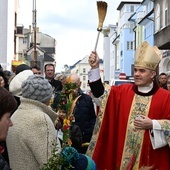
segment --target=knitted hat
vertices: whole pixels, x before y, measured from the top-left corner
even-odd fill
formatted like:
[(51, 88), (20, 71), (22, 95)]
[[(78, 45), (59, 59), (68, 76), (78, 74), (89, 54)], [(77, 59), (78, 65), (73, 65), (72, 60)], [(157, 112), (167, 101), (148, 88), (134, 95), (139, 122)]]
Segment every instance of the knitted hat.
[(42, 102), (45, 102), (51, 99), (52, 95), (52, 87), (48, 81), (48, 80), (43, 77), (39, 75), (34, 75), (36, 74), (29, 76), (22, 84), (22, 95), (23, 97), (35, 100)]
[(96, 166), (94, 162), (89, 156), (82, 154), (79, 153), (79, 157), (73, 165), (74, 169), (73, 167), (73, 170), (96, 170)]
[(20, 65), (16, 67), (16, 75), (25, 70), (31, 70), (31, 69), (28, 65), (24, 64), (20, 64)]
[(16, 75), (15, 76), (11, 81), (9, 85), (9, 91), (15, 96), (21, 96), (22, 94), (21, 88), (22, 82), (26, 80), (30, 75), (33, 75), (33, 72), (30, 70), (25, 70)]
[(66, 161), (66, 165), (71, 164), (73, 166), (72, 170), (96, 170), (96, 165), (94, 161), (89, 156), (82, 154), (78, 153), (77, 150), (72, 147), (67, 147), (63, 149), (62, 154)]

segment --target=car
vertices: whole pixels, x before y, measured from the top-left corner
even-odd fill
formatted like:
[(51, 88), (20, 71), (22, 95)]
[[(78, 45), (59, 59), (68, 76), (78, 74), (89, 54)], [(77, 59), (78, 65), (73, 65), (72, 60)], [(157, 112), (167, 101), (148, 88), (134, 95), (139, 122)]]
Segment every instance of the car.
[(113, 85), (118, 85), (130, 83), (134, 83), (134, 80), (132, 79), (112, 79), (110, 82), (111, 87)]

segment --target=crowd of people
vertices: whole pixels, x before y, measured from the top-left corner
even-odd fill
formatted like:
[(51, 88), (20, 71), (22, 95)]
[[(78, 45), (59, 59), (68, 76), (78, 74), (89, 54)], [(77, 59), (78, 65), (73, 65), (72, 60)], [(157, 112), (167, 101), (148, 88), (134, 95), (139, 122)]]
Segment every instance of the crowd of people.
[[(5, 169), (7, 165), (9, 169), (17, 170), (30, 169), (37, 170), (42, 168), (45, 163), (47, 163), (51, 156), (55, 145), (57, 145), (58, 151), (59, 153), (62, 149), (62, 143), (63, 137), (62, 126), (58, 129), (59, 120), (63, 117), (59, 114), (57, 104), (58, 106), (59, 95), (64, 85), (65, 75), (57, 79), (55, 76), (55, 68), (53, 64), (46, 64), (44, 67), (44, 75), (38, 66), (30, 67), (24, 64), (22, 64), (16, 67), (16, 72), (9, 77), (6, 77), (3, 70), (0, 71), (1, 88), (6, 90), (5, 92), (9, 94), (13, 97), (10, 104), (6, 103), (2, 101), (3, 106), (0, 105), (0, 110), (9, 105), (9, 110), (7, 109), (2, 113), (2, 117), (8, 111), (9, 127), (14, 124), (14, 126), (8, 130), (8, 137), (0, 138), (1, 157), (4, 163), (2, 165)], [(75, 128), (70, 127), (70, 138), (72, 141), (72, 147), (76, 149), (79, 154), (85, 154), (90, 141), (95, 123), (96, 116), (92, 99), (89, 95), (83, 93), (80, 88), (81, 84), (80, 78), (75, 74), (70, 74), (71, 82), (77, 84), (77, 88), (75, 90), (75, 95), (80, 95), (79, 99), (76, 103), (73, 114), (75, 118), (74, 124), (79, 128), (80, 138), (79, 137)], [(84, 159), (86, 167), (90, 165), (87, 164), (87, 155)], [(80, 166), (78, 166), (80, 163), (76, 163), (79, 168), (84, 166), (84, 163)], [(93, 166), (95, 168), (93, 161), (89, 161)], [(4, 96), (0, 92), (0, 98)], [(80, 139), (80, 143), (75, 142)], [(0, 124), (1, 122), (1, 114), (0, 116)], [(0, 170), (1, 168), (1, 161), (0, 163)]]
[[(139, 169), (150, 170), (170, 170), (170, 151), (169, 147), (170, 143), (170, 104), (170, 75), (165, 73), (161, 73), (157, 76), (157, 68), (162, 57), (161, 53), (157, 47), (151, 47), (147, 42), (143, 42), (136, 50), (134, 62), (134, 84), (124, 84), (117, 86), (111, 86), (103, 83), (100, 77), (99, 58), (97, 52), (92, 52), (89, 57), (89, 64), (91, 68), (88, 75), (91, 90), (93, 98), (81, 90), (81, 81), (79, 76), (75, 73), (68, 75), (58, 74), (55, 78), (55, 68), (52, 63), (44, 65), (44, 74), (38, 66), (30, 67), (24, 64), (18, 66), (15, 73), (4, 70), (0, 65), (0, 169), (5, 170), (31, 170), (41, 169), (46, 162), (50, 159), (55, 143), (58, 147), (57, 153), (61, 152), (63, 148), (63, 126), (66, 113), (59, 108), (61, 100), (61, 94), (68, 79), (70, 83), (76, 84), (74, 91), (74, 96), (76, 96), (76, 101), (72, 113), (74, 118), (70, 127), (70, 134), (71, 146), (80, 154), (86, 155), (87, 158), (93, 160), (91, 167), (86, 158), (85, 162), (80, 167), (77, 161), (78, 169), (73, 167), (70, 169), (81, 170), (96, 170), (114, 170), (118, 169), (123, 170), (135, 170)], [(94, 105), (95, 100), (99, 108), (96, 112)], [(76, 167), (75, 161), (74, 166)]]

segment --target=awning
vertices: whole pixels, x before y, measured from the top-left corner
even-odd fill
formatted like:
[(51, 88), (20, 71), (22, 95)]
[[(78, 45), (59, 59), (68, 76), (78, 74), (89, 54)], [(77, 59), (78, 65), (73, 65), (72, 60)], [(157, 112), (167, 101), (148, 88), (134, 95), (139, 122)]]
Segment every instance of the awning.
[(12, 62), (12, 66), (17, 66), (24, 63), (23, 61), (19, 60), (20, 61), (13, 60)]

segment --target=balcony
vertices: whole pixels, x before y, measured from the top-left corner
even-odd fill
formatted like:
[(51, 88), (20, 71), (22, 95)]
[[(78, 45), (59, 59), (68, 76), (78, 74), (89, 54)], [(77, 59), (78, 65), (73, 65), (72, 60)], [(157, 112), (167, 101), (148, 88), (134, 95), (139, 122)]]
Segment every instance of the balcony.
[(162, 30), (155, 33), (154, 35), (155, 45), (158, 46), (159, 49), (163, 50), (170, 49), (170, 25), (167, 25), (169, 26), (163, 28)]

